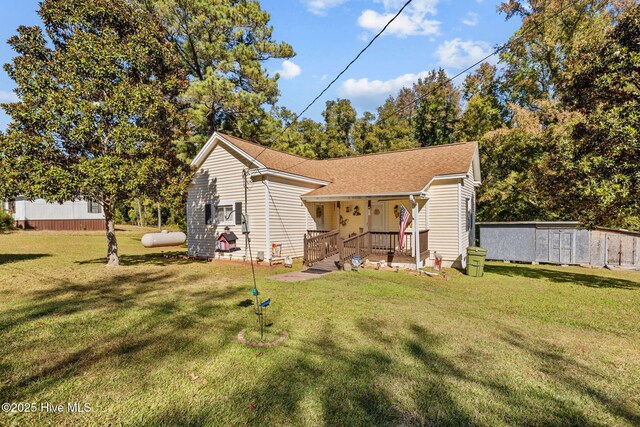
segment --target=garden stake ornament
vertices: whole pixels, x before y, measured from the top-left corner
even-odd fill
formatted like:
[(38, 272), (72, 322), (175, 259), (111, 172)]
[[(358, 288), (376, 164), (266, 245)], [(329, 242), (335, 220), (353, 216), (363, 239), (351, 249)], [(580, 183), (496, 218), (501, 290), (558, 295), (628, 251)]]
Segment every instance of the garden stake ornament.
[[(271, 300), (269, 299), (261, 304), (259, 298), (260, 293), (257, 288), (255, 270), (252, 254), (249, 235), (250, 231), (248, 222), (244, 212), (240, 212), (242, 220), (242, 225), (243, 231), (246, 230), (246, 242), (248, 250), (251, 267), (253, 284), (253, 288), (250, 293), (255, 297), (255, 312), (258, 317), (258, 321), (260, 330), (260, 338), (263, 339), (264, 326), (263, 317), (263, 303), (265, 307), (269, 305)], [(245, 196), (245, 203), (244, 208), (247, 209), (247, 190), (248, 192), (247, 183), (247, 171), (243, 169), (243, 177)], [(232, 210), (227, 216), (225, 220), (229, 220), (231, 216), (236, 210)]]

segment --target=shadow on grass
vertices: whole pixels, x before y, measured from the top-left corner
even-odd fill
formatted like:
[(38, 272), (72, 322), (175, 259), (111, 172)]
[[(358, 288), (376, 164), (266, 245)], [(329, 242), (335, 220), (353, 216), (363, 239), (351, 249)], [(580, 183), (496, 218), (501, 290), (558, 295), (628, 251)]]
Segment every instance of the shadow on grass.
[(567, 283), (596, 288), (612, 288), (632, 290), (640, 289), (640, 273), (637, 281), (601, 276), (595, 273), (579, 273), (549, 269), (542, 266), (512, 265), (485, 265), (485, 271), (487, 272), (510, 277), (524, 277), (534, 279), (542, 279), (557, 283)]
[[(47, 390), (55, 390), (58, 385), (85, 374), (96, 366), (106, 363), (122, 366), (135, 362), (144, 372), (163, 360), (181, 353), (193, 357), (204, 353), (213, 356), (232, 341), (225, 341), (205, 348), (199, 338), (213, 326), (224, 335), (233, 336), (242, 326), (228, 315), (229, 301), (245, 290), (241, 287), (193, 289), (177, 280), (174, 273), (158, 272), (115, 275), (88, 283), (79, 283), (58, 279), (52, 287), (30, 292), (27, 302), (12, 309), (0, 311), (0, 335), (9, 342), (19, 343), (17, 348), (31, 359), (29, 369), (12, 368), (13, 374), (0, 383), (0, 401), (15, 401), (27, 399)], [(26, 329), (35, 331), (44, 328), (62, 331), (74, 331), (57, 334), (54, 342), (45, 334), (42, 339), (35, 335), (24, 341), (21, 331)], [(0, 364), (0, 373), (11, 369), (5, 364)], [(189, 279), (196, 282), (203, 277), (190, 275)], [(41, 354), (43, 348), (49, 351)]]
[[(191, 264), (197, 262), (201, 263), (206, 261), (181, 258), (187, 253), (181, 252), (166, 252), (162, 253), (153, 253), (138, 255), (119, 255), (120, 264), (124, 266), (152, 265), (156, 266), (177, 265)], [(76, 261), (76, 264), (82, 265), (89, 264), (106, 264), (107, 260), (106, 257), (80, 261)]]
[[(327, 320), (322, 327), (305, 336), (293, 336), (281, 346), (271, 349), (242, 347), (232, 339), (242, 326), (232, 312), (247, 312), (242, 303), (253, 303), (250, 299), (241, 301), (247, 288), (174, 288), (179, 280), (172, 271), (160, 271), (119, 274), (87, 284), (61, 280), (51, 287), (31, 293), (29, 303), (0, 313), (0, 334), (8, 340), (21, 338), (23, 330), (35, 330), (34, 324), (43, 321), (57, 322), (56, 331), (69, 327), (73, 332), (51, 343), (51, 354), (41, 355), (29, 369), (17, 371), (4, 356), (0, 363), (0, 401), (25, 401), (58, 389), (62, 384), (113, 364), (112, 373), (122, 381), (122, 372), (133, 372), (132, 366), (144, 374), (158, 368), (157, 363), (167, 360), (196, 365), (199, 358), (212, 363), (227, 346), (234, 346), (231, 361), (219, 363), (230, 371), (215, 380), (224, 382), (222, 396), (216, 396), (213, 382), (203, 395), (194, 396), (189, 404), (175, 404), (170, 395), (143, 416), (146, 425), (423, 425), (595, 425), (603, 421), (592, 420), (588, 403), (576, 408), (575, 401), (592, 401), (617, 418), (637, 425), (639, 418), (623, 401), (615, 399), (596, 386), (597, 374), (566, 355), (561, 347), (505, 329), (499, 330), (497, 344), (505, 358), (518, 351), (532, 356), (533, 367), (546, 376), (543, 380), (523, 380), (523, 371), (503, 371), (473, 342), (463, 343), (456, 353), (448, 340), (459, 340), (455, 330), (444, 336), (412, 321), (403, 327), (373, 316), (359, 318), (356, 310), (350, 319), (355, 333), (367, 340), (353, 340), (353, 331)], [(222, 339), (213, 346), (201, 337), (215, 327)], [(83, 337), (82, 332), (106, 322), (100, 334)], [(121, 314), (133, 313), (128, 322), (117, 320)], [(180, 380), (176, 379), (166, 393), (172, 393)], [(205, 272), (199, 277), (190, 277), (194, 282), (205, 278)], [(87, 318), (72, 317), (85, 311)], [(41, 341), (31, 345), (47, 346)], [(28, 351), (28, 343), (20, 347)]]
[(640, 413), (630, 408), (629, 401), (634, 399), (631, 395), (625, 396), (622, 392), (617, 400), (611, 394), (600, 389), (593, 384), (595, 381), (602, 382), (607, 380), (586, 365), (567, 356), (562, 348), (544, 340), (527, 338), (517, 331), (506, 329), (501, 338), (510, 345), (534, 356), (537, 360), (539, 370), (566, 388), (581, 394), (583, 398), (592, 400), (603, 406), (609, 413), (624, 420), (632, 425), (640, 425)]
[(43, 254), (40, 253), (36, 254), (0, 254), (0, 265), (9, 263), (32, 260), (51, 256), (51, 254)]
[[(572, 401), (559, 394), (547, 391), (542, 387), (530, 387), (520, 381), (518, 371), (507, 373), (495, 369), (485, 360), (478, 360), (472, 344), (461, 356), (449, 357), (443, 355), (444, 338), (432, 333), (422, 326), (413, 324), (409, 327), (414, 336), (405, 342), (407, 352), (424, 366), (425, 376), (415, 388), (416, 399), (421, 410), (421, 424), (454, 425), (484, 425), (498, 422), (510, 425), (564, 425), (589, 426), (599, 424), (591, 420), (590, 416), (577, 409)], [(460, 391), (464, 391), (463, 396), (469, 397), (480, 392), (488, 393), (483, 399), (483, 410), (469, 410), (460, 406), (467, 398), (460, 396)], [(473, 354), (470, 358), (466, 357), (469, 353)]]

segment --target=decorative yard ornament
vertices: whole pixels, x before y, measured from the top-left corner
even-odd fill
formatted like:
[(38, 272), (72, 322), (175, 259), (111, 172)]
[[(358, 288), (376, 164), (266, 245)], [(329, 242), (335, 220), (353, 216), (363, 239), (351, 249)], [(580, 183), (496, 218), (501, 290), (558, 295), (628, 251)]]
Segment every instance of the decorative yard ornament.
[(351, 263), (355, 270), (356, 269), (362, 264), (361, 258), (357, 256), (353, 256), (351, 262)]

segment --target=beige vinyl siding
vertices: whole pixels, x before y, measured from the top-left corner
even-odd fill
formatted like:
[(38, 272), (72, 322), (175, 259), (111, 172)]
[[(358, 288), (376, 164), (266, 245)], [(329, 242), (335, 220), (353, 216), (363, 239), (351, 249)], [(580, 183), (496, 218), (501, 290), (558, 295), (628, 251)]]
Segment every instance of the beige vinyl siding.
[[(418, 218), (419, 231), (428, 230), (427, 217), (427, 201), (424, 199), (417, 199), (419, 209)], [(428, 248), (420, 248), (421, 251), (424, 251)]]
[[(345, 225), (340, 225), (340, 234), (344, 239), (351, 235), (363, 233), (366, 229), (367, 225), (367, 213), (368, 203), (367, 199), (360, 199), (356, 200), (346, 200), (340, 202), (340, 214), (343, 220), (347, 221)], [(356, 207), (360, 215), (354, 215), (354, 210)]]
[[(307, 230), (325, 230), (329, 231), (337, 229), (337, 220), (335, 219), (336, 207), (335, 202), (316, 203), (312, 202), (304, 203), (307, 208)], [(319, 224), (316, 223), (316, 208), (319, 206), (323, 206), (324, 212), (324, 220)]]
[(473, 212), (473, 205), (475, 198), (475, 188), (473, 184), (473, 166), (470, 166), (467, 177), (462, 180), (461, 193), (460, 225), (460, 248), (464, 263), (462, 264), (466, 265), (466, 252), (469, 245), (469, 240), (470, 230), (467, 226), (468, 218), (468, 214), (466, 200), (469, 199), (469, 210)]
[(443, 256), (444, 260), (450, 263), (456, 261), (459, 256), (459, 227), (458, 204), (458, 187), (459, 179), (451, 179), (447, 180), (438, 180), (433, 182), (427, 191), (428, 203), (429, 233), (428, 237), (429, 241), (429, 249), (433, 255), (434, 251)]
[[(242, 202), (244, 211), (245, 205), (243, 178), (242, 170), (246, 168), (245, 160), (230, 151), (224, 145), (217, 145), (210, 154), (196, 174), (188, 190), (187, 205), (187, 226), (188, 252), (190, 256), (211, 257), (215, 256), (216, 240), (217, 236), (224, 231), (224, 225), (205, 225), (205, 204), (209, 203), (214, 204), (217, 200), (222, 204)], [(265, 248), (265, 229), (264, 184), (260, 181), (251, 181), (249, 184), (247, 209), (251, 228), (251, 243), (254, 254)], [(233, 253), (233, 257), (242, 259), (245, 252), (245, 240), (242, 234), (240, 225), (229, 225), (230, 229), (238, 236), (237, 246), (242, 250)]]
[(307, 208), (301, 200), (300, 196), (318, 187), (317, 186), (274, 177), (270, 177), (269, 181), (270, 197), (269, 195), (270, 244), (282, 244), (282, 256), (302, 257), (304, 253), (303, 243), (307, 228), (313, 223)]

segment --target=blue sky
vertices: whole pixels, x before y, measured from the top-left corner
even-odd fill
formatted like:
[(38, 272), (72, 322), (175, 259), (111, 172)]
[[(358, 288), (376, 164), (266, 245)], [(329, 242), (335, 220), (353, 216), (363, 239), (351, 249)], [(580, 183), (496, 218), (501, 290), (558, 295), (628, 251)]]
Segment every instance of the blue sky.
[[(415, 0), (404, 12), (332, 88), (305, 115), (319, 121), (326, 99), (349, 98), (360, 113), (367, 110), (374, 111), (389, 94), (395, 94), (403, 86), (409, 85), (429, 70), (442, 67), (452, 76), (484, 56), (497, 45), (503, 43), (520, 26), (518, 21), (507, 21), (495, 10), (500, 1), (484, 0)], [(272, 60), (265, 64), (270, 73), (280, 72), (281, 104), (299, 113), (404, 4), (405, 0), (262, 0), (261, 7), (271, 13), (274, 40), (290, 42), (297, 54), (291, 61)], [(40, 22), (36, 12), (38, 0), (0, 0), (4, 12), (0, 16), (0, 62), (7, 64), (15, 54), (5, 42), (14, 34), (18, 25), (35, 25)], [(0, 70), (0, 103), (16, 99), (12, 91), (15, 86), (4, 70)], [(8, 118), (0, 112), (0, 129), (5, 129)]]

